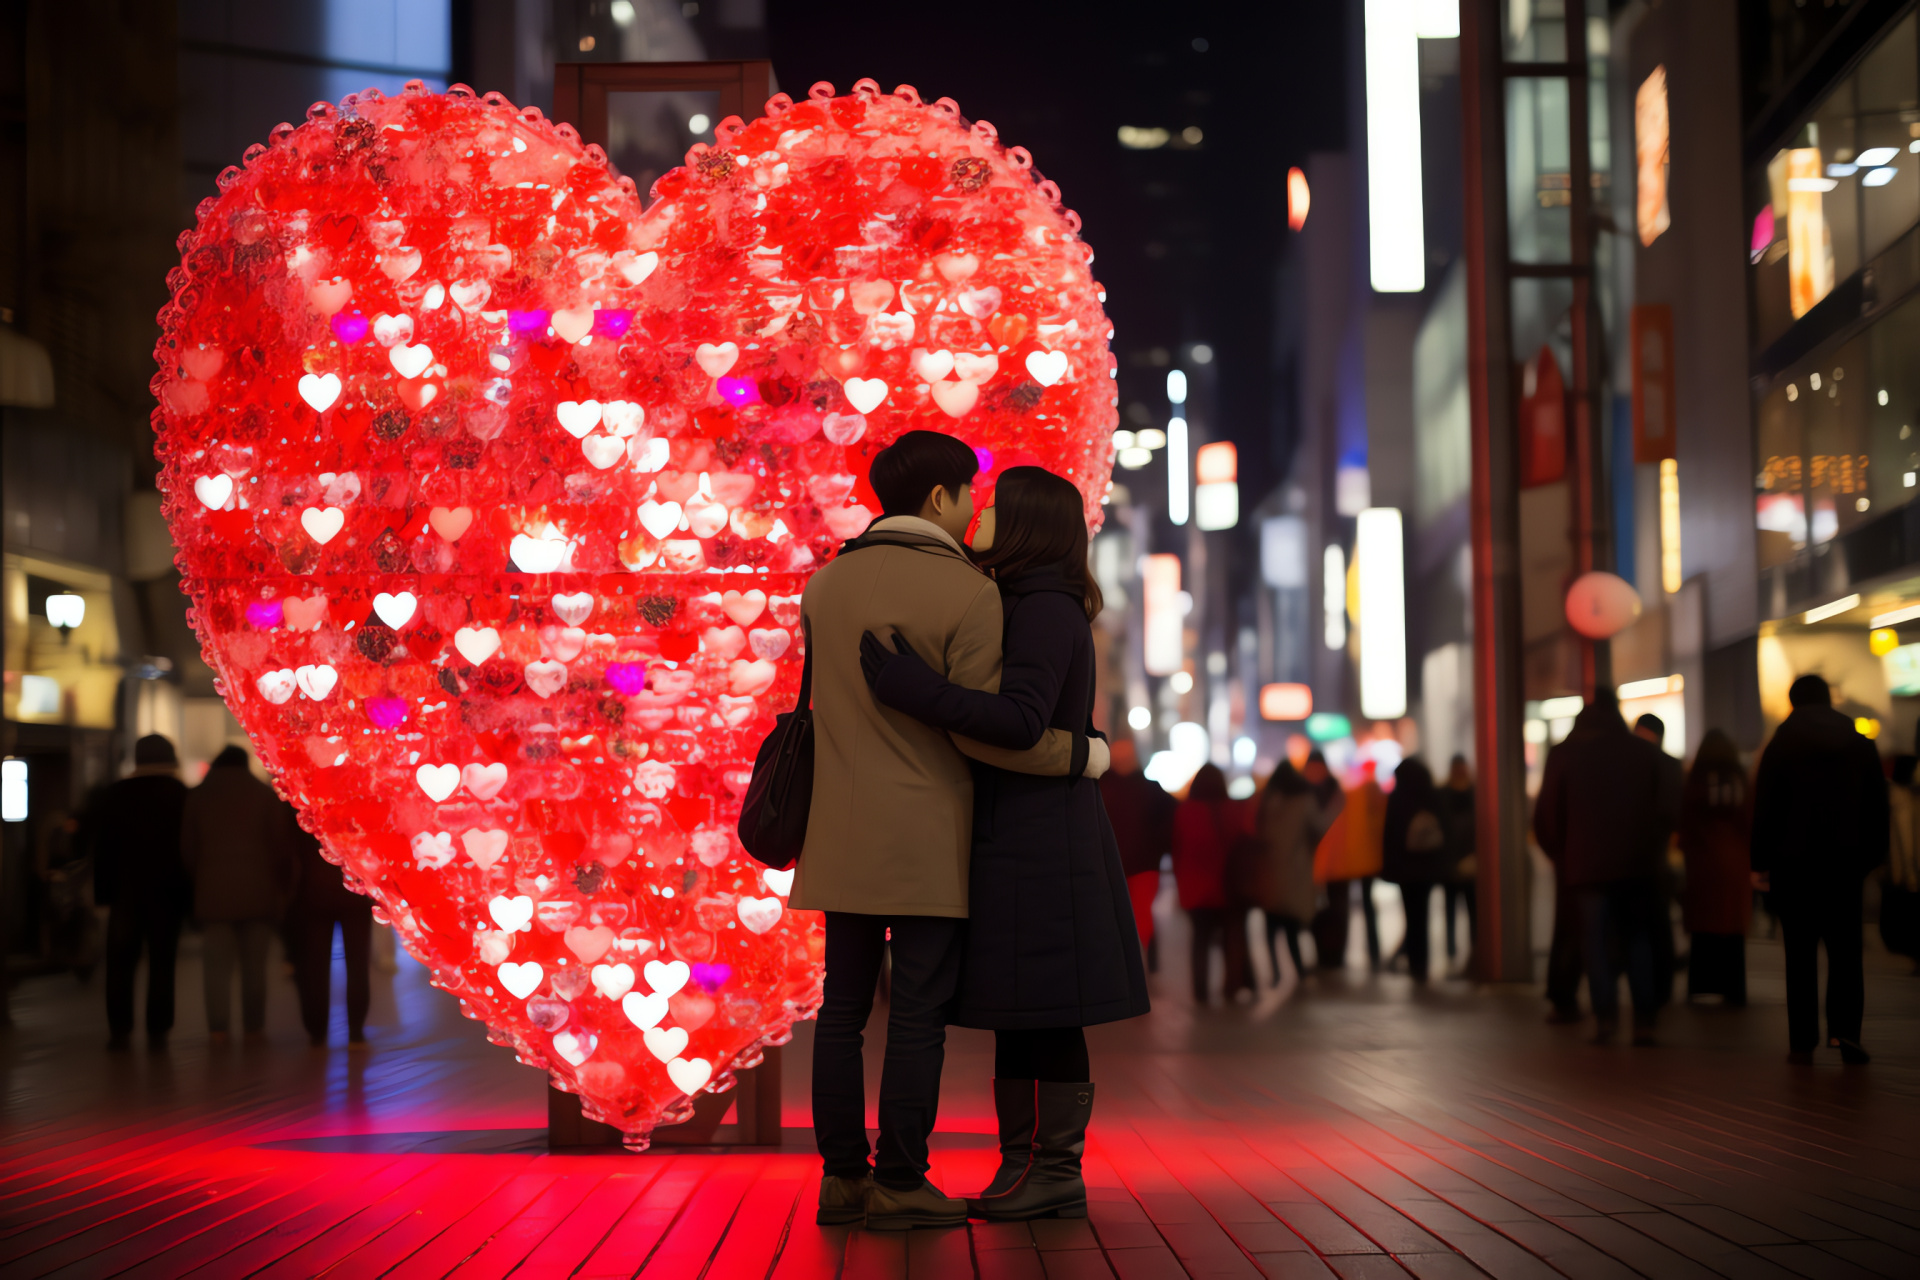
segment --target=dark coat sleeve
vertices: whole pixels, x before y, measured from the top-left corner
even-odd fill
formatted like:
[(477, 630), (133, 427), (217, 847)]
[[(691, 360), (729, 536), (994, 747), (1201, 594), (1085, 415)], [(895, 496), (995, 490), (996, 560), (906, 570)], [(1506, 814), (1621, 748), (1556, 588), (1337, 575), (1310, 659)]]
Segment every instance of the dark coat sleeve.
[(1564, 852), (1566, 844), (1565, 767), (1566, 753), (1557, 746), (1549, 750), (1536, 803), (1533, 823), (1535, 837), (1543, 852), (1557, 863)]
[(1774, 739), (1762, 752), (1755, 779), (1752, 829), (1750, 840), (1750, 860), (1752, 871), (1769, 874), (1779, 865), (1781, 839), (1786, 829), (1787, 788), (1788, 780), (1784, 775), (1783, 751), (1779, 750), (1781, 731), (1777, 730)]
[[(874, 688), (875, 696), (882, 703), (934, 727), (996, 747), (1023, 750), (1036, 746), (1049, 726), (1060, 696), (1061, 682), (1073, 656), (1073, 624), (1085, 627), (1084, 617), (1065, 595), (1048, 592), (1019, 598), (1012, 604), (1005, 631), (1002, 676), (998, 694), (968, 689), (952, 683), (918, 658), (904, 655), (889, 659)], [(1073, 608), (1073, 618), (1063, 618), (1064, 608)]]

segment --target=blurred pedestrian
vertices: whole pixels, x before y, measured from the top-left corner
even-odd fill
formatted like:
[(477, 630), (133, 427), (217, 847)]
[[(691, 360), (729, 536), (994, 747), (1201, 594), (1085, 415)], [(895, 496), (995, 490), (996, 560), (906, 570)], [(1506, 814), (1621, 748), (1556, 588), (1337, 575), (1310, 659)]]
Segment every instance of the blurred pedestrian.
[(289, 917), (295, 941), (294, 961), (303, 1024), (314, 1047), (323, 1049), (327, 1045), (331, 1006), (331, 977), (334, 932), (337, 924), (344, 956), (346, 1009), (349, 1047), (365, 1047), (364, 1029), (370, 1005), (370, 965), (373, 924), (371, 899), (347, 889), (341, 868), (325, 858), (318, 840), (301, 828), (292, 805), (282, 805), (282, 818), (297, 868), (297, 884)]
[(267, 962), (271, 941), (286, 910), (293, 884), (294, 864), (284, 804), (270, 786), (253, 775), (245, 748), (229, 745), (214, 758), (203, 781), (187, 796), (181, 838), (182, 858), (194, 882), (194, 913), (204, 929), (204, 988), (209, 1035), (217, 1044), (228, 1039), (234, 969), (239, 969), (243, 1029), (250, 1040), (264, 1036), (267, 987)]
[(1361, 765), (1359, 781), (1346, 792), (1343, 808), (1316, 850), (1315, 880), (1326, 887), (1328, 903), (1314, 921), (1313, 930), (1321, 968), (1344, 966), (1355, 888), (1359, 897), (1370, 969), (1377, 971), (1381, 962), (1377, 916), (1372, 894), (1373, 879), (1382, 869), (1382, 842), (1387, 797), (1375, 778), (1376, 763), (1370, 760)]
[(1138, 932), (1146, 951), (1148, 971), (1158, 970), (1158, 950), (1151, 908), (1160, 887), (1162, 857), (1170, 850), (1176, 801), (1162, 787), (1139, 772), (1137, 747), (1131, 735), (1122, 733), (1111, 744), (1112, 767), (1099, 780), (1100, 790), (1118, 845)]
[(1242, 979), (1231, 966), (1227, 929), (1238, 927), (1244, 933), (1246, 918), (1230, 919), (1225, 877), (1228, 856), (1233, 844), (1252, 831), (1249, 805), (1229, 798), (1224, 773), (1211, 763), (1201, 767), (1190, 784), (1187, 799), (1180, 804), (1175, 815), (1172, 846), (1173, 866), (1180, 907), (1188, 913), (1191, 926), (1192, 988), (1196, 1004), (1209, 1002), (1211, 954), (1219, 947), (1226, 967), (1225, 995), (1230, 1000)]
[(1441, 801), (1430, 770), (1417, 756), (1408, 756), (1396, 768), (1394, 790), (1387, 800), (1383, 835), (1383, 878), (1400, 887), (1405, 917), (1403, 951), (1415, 983), (1427, 982), (1430, 953), (1430, 905), (1432, 890), (1447, 877), (1448, 865), (1446, 836), (1441, 814)]
[(88, 841), (82, 838), (80, 817), (59, 808), (48, 814), (41, 824), (35, 844), (35, 868), (44, 893), (45, 949), (53, 964), (71, 970), (83, 983), (89, 979), (94, 968), (97, 924), (91, 898), (92, 865)]
[[(1661, 1005), (1671, 1002), (1674, 979), (1679, 966), (1673, 918), (1678, 874), (1677, 851), (1670, 847), (1663, 851), (1655, 877), (1656, 896), (1655, 911), (1658, 926), (1654, 932), (1656, 990)], [(1660, 751), (1668, 774), (1667, 784), (1675, 795), (1681, 794), (1684, 786), (1684, 767), (1681, 761), (1665, 751), (1665, 721), (1651, 713), (1643, 713), (1635, 722), (1633, 728), (1635, 735), (1652, 744)]]
[(1618, 991), (1613, 952), (1616, 942), (1625, 956), (1633, 1006), (1633, 1043), (1652, 1044), (1659, 1000), (1655, 970), (1655, 930), (1663, 924), (1657, 919), (1657, 872), (1678, 814), (1679, 797), (1668, 758), (1650, 743), (1628, 731), (1612, 691), (1602, 691), (1580, 712), (1568, 737), (1549, 751), (1535, 808), (1534, 831), (1541, 848), (1554, 863), (1560, 884), (1573, 893), (1595, 1022), (1595, 1044), (1613, 1041), (1619, 1025)]
[(1791, 1061), (1808, 1064), (1819, 1041), (1818, 948), (1824, 942), (1828, 965), (1826, 1012), (1829, 1037), (1847, 1064), (1866, 1064), (1871, 1058), (1860, 1042), (1864, 1005), (1862, 898), (1864, 877), (1887, 859), (1890, 836), (1888, 792), (1876, 749), (1832, 703), (1828, 684), (1819, 675), (1801, 675), (1788, 690), (1792, 711), (1763, 751), (1755, 783), (1751, 857), (1756, 886), (1771, 891), (1784, 936)]
[(145, 735), (134, 744), (134, 772), (100, 792), (91, 819), (95, 901), (110, 908), (106, 947), (106, 998), (111, 1050), (128, 1049), (133, 1028), (135, 972), (144, 946), (148, 962), (146, 1029), (149, 1049), (164, 1049), (175, 1018), (175, 968), (181, 919), (190, 905), (191, 887), (181, 859), (181, 818), (188, 790), (177, 776), (178, 762), (173, 744), (162, 735)]
[(1321, 793), (1288, 761), (1283, 760), (1269, 777), (1257, 808), (1258, 856), (1236, 875), (1230, 870), (1230, 889), (1264, 913), (1266, 944), (1276, 985), (1281, 973), (1277, 940), (1283, 934), (1297, 977), (1307, 975), (1299, 944), (1300, 929), (1310, 926), (1315, 913), (1317, 897), (1313, 868), (1316, 847), (1338, 811), (1337, 801), (1322, 802)]
[(1892, 816), (1888, 863), (1881, 886), (1880, 930), (1884, 944), (1890, 952), (1915, 959), (1916, 973), (1920, 973), (1920, 775), (1920, 756), (1904, 753), (1895, 758), (1889, 795)]
[[(1456, 754), (1451, 758), (1446, 786), (1439, 793), (1440, 812), (1446, 836), (1447, 876), (1444, 884), (1445, 938), (1447, 955), (1451, 962), (1462, 950), (1471, 953), (1477, 918), (1476, 882), (1477, 866), (1477, 815), (1473, 776), (1464, 755)], [(1464, 902), (1467, 919), (1466, 945), (1456, 949), (1457, 906)]]
[(1737, 747), (1726, 733), (1714, 728), (1704, 735), (1684, 787), (1678, 840), (1685, 859), (1685, 880), (1682, 898), (1683, 922), (1690, 936), (1688, 963), (1688, 997), (1717, 993), (1730, 1005), (1744, 1005), (1747, 998), (1744, 943), (1751, 916), (1752, 893), (1749, 854), (1751, 824), (1750, 789)]

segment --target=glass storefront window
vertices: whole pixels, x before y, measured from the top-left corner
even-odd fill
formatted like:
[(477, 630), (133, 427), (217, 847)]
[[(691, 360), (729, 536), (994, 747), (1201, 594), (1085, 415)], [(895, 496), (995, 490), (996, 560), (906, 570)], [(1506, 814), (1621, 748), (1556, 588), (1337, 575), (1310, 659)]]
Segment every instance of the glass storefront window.
[(1789, 143), (1749, 180), (1748, 247), (1753, 271), (1754, 337), (1761, 346), (1771, 342), (1920, 219), (1920, 49), (1916, 49), (1916, 17), (1910, 14), (1889, 32), (1854, 72), (1831, 92)]
[(1760, 568), (1767, 568), (1920, 497), (1920, 360), (1920, 299), (1915, 297), (1836, 350), (1802, 361), (1772, 387), (1758, 405), (1756, 508)]

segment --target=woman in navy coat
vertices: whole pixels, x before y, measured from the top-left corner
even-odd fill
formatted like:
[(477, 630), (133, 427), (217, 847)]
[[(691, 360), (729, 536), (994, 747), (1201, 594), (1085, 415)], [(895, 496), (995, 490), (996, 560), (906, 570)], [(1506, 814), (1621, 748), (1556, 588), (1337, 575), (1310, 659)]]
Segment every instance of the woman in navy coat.
[[(953, 1023), (996, 1031), (995, 1092), (1003, 1162), (995, 1179), (969, 1204), (973, 1215), (999, 1220), (1086, 1215), (1080, 1160), (1094, 1092), (1083, 1027), (1147, 1013), (1146, 975), (1119, 851), (1095, 780), (1018, 774), (976, 764), (968, 942)], [(976, 560), (997, 579), (1004, 603), (1003, 675), (997, 695), (954, 686), (895, 639), (891, 648), (869, 633), (863, 640), (863, 664), (880, 701), (939, 728), (989, 744), (1016, 748), (1033, 745), (1052, 726), (1092, 734), (1095, 654), (1090, 624), (1102, 604), (1091, 574), (1081, 496), (1070, 482), (1039, 467), (1015, 467), (1004, 473), (972, 539)]]

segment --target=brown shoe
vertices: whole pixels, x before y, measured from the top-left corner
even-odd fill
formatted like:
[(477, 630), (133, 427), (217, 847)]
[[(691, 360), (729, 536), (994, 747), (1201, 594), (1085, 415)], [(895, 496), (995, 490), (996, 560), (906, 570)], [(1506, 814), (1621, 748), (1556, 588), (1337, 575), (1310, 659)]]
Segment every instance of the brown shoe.
[(821, 1181), (816, 1219), (818, 1225), (852, 1225), (861, 1223), (866, 1219), (868, 1197), (874, 1185), (871, 1175), (855, 1178), (826, 1175)]
[(963, 1200), (948, 1197), (925, 1179), (918, 1188), (908, 1191), (900, 1191), (875, 1182), (868, 1196), (866, 1208), (866, 1226), (872, 1230), (903, 1230), (919, 1227), (956, 1227), (966, 1225), (968, 1204)]

